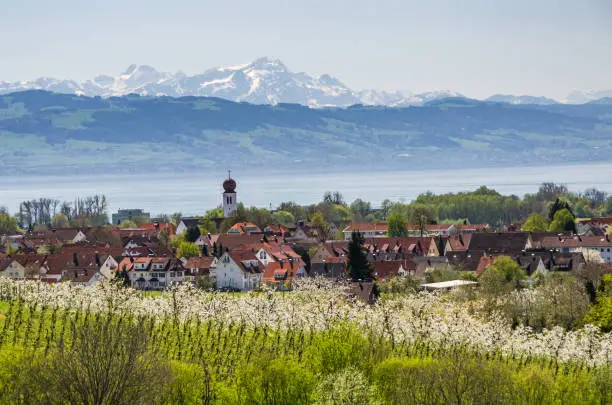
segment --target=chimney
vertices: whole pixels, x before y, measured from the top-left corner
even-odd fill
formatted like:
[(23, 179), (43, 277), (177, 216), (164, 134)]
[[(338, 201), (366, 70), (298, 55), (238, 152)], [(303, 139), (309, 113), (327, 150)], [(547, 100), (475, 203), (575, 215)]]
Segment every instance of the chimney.
[(283, 259), (280, 260), (280, 266), (282, 270), (284, 268)]
[(98, 267), (102, 266), (101, 265), (100, 259), (100, 255), (96, 252), (95, 257), (95, 262)]
[(78, 256), (77, 252), (74, 252), (73, 255), (73, 262), (74, 266), (78, 266)]

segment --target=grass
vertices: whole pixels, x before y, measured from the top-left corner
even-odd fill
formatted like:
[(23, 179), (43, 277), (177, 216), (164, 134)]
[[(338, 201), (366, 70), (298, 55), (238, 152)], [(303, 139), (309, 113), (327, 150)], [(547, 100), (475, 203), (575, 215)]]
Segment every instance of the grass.
[[(561, 365), (546, 359), (504, 356), (500, 353), (491, 356), (473, 351), (467, 346), (431, 346), (426, 342), (394, 341), (376, 333), (365, 333), (359, 325), (341, 322), (321, 331), (296, 327), (287, 329), (263, 324), (252, 327), (243, 322), (229, 322), (192, 318), (179, 323), (168, 317), (148, 316), (138, 319), (118, 313), (100, 314), (37, 307), (33, 312), (31, 304), (20, 302), (13, 309), (9, 326), (1, 329), (0, 371), (5, 373), (0, 380), (0, 402), (4, 403), (5, 389), (15, 389), (6, 383), (18, 375), (28, 376), (28, 362), (19, 363), (19, 352), (24, 350), (47, 367), (44, 372), (53, 373), (53, 363), (43, 363), (47, 352), (54, 354), (67, 350), (77, 356), (77, 361), (89, 360), (90, 351), (83, 351), (81, 328), (111, 338), (126, 342), (125, 334), (137, 331), (149, 338), (142, 340), (160, 364), (170, 366), (168, 371), (180, 384), (165, 387), (169, 392), (181, 389), (180, 401), (156, 403), (202, 403), (204, 395), (210, 395), (216, 403), (230, 404), (259, 403), (325, 404), (332, 403), (379, 403), (389, 404), (424, 403), (423, 398), (435, 398), (430, 403), (498, 403), (591, 404), (610, 403), (612, 389), (607, 368), (592, 370), (573, 364)], [(30, 385), (29, 380), (14, 379), (27, 390), (47, 390), (47, 386)], [(462, 381), (463, 392), (456, 392), (456, 381)], [(162, 292), (143, 292), (148, 296), (158, 296)], [(6, 309), (7, 302), (0, 300), (0, 308)], [(351, 400), (357, 391), (360, 402)], [(345, 398), (345, 400), (332, 402), (332, 398)]]
[(139, 295), (140, 295), (144, 298), (155, 298), (160, 297), (165, 293), (162, 291), (138, 291)]
[(3, 315), (8, 311), (9, 307), (9, 302), (7, 301), (0, 301), (0, 315)]

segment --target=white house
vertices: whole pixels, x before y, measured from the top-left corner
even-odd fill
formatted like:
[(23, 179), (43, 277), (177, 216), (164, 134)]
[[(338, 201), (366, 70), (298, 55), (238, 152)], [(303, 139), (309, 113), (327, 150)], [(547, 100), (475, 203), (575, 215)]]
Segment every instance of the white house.
[(184, 283), (187, 272), (179, 259), (168, 257), (139, 257), (135, 258), (131, 257), (122, 259), (116, 270), (120, 272), (126, 271), (131, 285), (138, 289), (162, 290), (175, 283)]
[(605, 263), (612, 263), (612, 240), (608, 235), (604, 236), (581, 236), (575, 235), (573, 236), (552, 236), (543, 238), (541, 242), (541, 247), (547, 249), (552, 249), (567, 253), (582, 253), (586, 260), (596, 260)]
[(16, 279), (27, 278), (39, 278), (42, 272), (41, 270), (46, 262), (46, 257), (43, 255), (38, 255), (29, 254), (25, 255), (17, 255), (13, 257), (8, 257), (3, 261), (0, 262), (0, 276)]
[(348, 226), (342, 231), (344, 235), (344, 240), (351, 240), (352, 234), (355, 231), (359, 232), (365, 239), (371, 238), (382, 237), (386, 237), (387, 233), (388, 227), (386, 222), (375, 222), (373, 223), (353, 223)]
[(108, 255), (102, 262), (99, 269), (99, 273), (105, 277), (107, 279), (111, 279), (114, 275), (115, 272), (118, 267), (118, 262), (110, 255)]
[(186, 218), (181, 218), (181, 220), (178, 225), (175, 232), (178, 235), (184, 234), (189, 227), (198, 227), (200, 219), (196, 217), (184, 217)]
[(0, 263), (0, 276), (16, 279), (17, 278), (25, 278), (25, 267), (18, 262), (17, 260), (13, 259), (5, 259), (4, 263)]
[(242, 291), (248, 291), (253, 289), (260, 285), (263, 276), (264, 266), (255, 255), (252, 251), (235, 249), (230, 252), (226, 252), (220, 257), (215, 269), (216, 289), (234, 289)]

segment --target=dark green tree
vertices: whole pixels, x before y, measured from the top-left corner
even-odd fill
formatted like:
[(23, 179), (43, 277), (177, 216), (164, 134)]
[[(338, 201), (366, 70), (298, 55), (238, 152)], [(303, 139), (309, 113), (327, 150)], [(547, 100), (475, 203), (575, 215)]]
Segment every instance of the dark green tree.
[(573, 210), (567, 201), (556, 198), (556, 199), (550, 207), (549, 212), (549, 221), (553, 221), (554, 219), (555, 214), (559, 211), (566, 209), (574, 216)]
[(553, 220), (550, 224), (549, 231), (552, 232), (570, 232), (575, 233), (576, 231), (575, 218), (571, 211), (564, 208), (564, 209), (557, 211), (554, 216)]
[(201, 234), (200, 230), (198, 226), (189, 226), (185, 232), (185, 240), (188, 242), (194, 242), (199, 238)]
[(216, 242), (213, 243), (212, 251), (212, 255), (215, 257), (219, 257), (218, 251), (218, 247)]
[(114, 282), (118, 285), (125, 287), (129, 287), (130, 285), (130, 281), (128, 273), (124, 266), (122, 270), (117, 272), (116, 272), (115, 276), (112, 281)]
[(209, 256), (208, 251), (208, 247), (205, 243), (205, 245), (203, 245), (202, 252), (202, 256), (206, 257)]
[(392, 214), (387, 219), (387, 232), (389, 237), (404, 237), (408, 236), (408, 223), (404, 217), (399, 214)]
[(363, 246), (364, 244), (364, 238), (359, 232), (353, 231), (351, 238), (348, 244), (348, 263), (347, 270), (350, 279), (354, 281), (362, 280), (363, 281), (369, 281), (373, 279), (372, 270), (368, 261), (367, 258), (366, 252)]

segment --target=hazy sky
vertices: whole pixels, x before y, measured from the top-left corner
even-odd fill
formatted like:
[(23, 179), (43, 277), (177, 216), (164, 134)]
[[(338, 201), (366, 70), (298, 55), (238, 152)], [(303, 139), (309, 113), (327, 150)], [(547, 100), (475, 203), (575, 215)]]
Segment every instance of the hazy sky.
[(152, 65), (159, 70), (198, 73), (215, 66), (243, 63), (264, 55), (279, 58), (292, 70), (316, 74), (329, 73), (353, 88), (399, 89), (417, 91), (451, 89), (472, 97), (485, 97), (495, 93), (530, 94), (564, 98), (570, 90), (612, 89), (612, 0), (240, 0), (165, 0), (0, 0), (0, 82), (49, 76), (82, 80), (103, 73), (116, 75), (132, 63)]

